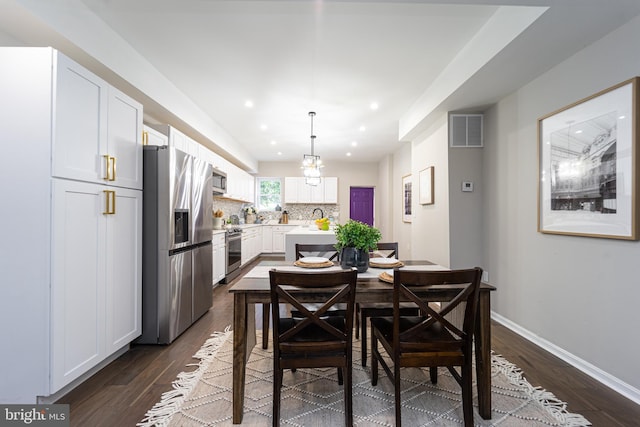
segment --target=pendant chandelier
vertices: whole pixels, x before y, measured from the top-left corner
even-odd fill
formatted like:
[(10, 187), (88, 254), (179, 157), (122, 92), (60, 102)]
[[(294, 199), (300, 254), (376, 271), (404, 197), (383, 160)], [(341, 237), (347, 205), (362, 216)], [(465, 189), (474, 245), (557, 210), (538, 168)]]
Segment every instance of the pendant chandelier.
[(314, 146), (316, 136), (313, 133), (313, 119), (316, 113), (314, 112), (308, 112), (311, 119), (311, 154), (304, 154), (303, 157), (302, 168), (306, 184), (315, 186), (320, 184), (321, 179), (320, 176), (320, 169), (323, 165), (319, 155), (315, 155)]

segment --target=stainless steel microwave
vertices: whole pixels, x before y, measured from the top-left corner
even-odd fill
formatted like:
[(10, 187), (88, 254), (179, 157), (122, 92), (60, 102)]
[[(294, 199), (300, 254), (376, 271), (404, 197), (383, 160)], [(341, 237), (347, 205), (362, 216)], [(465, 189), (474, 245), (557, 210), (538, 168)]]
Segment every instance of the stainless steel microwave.
[(214, 194), (223, 194), (227, 192), (227, 176), (224, 172), (214, 168), (212, 174), (212, 185)]

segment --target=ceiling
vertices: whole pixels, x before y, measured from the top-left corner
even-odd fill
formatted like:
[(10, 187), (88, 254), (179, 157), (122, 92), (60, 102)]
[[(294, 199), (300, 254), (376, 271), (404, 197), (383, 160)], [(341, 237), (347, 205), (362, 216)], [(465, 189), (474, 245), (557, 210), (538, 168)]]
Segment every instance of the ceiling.
[[(603, 35), (640, 13), (640, 3), (635, 0), (495, 0), (489, 5), (483, 0), (450, 1), (443, 5), (433, 1), (295, 0), (274, 1), (168, 0), (74, 0), (83, 4), (118, 35), (162, 77), (214, 122), (232, 142), (244, 148), (237, 158), (246, 153), (255, 161), (300, 161), (310, 150), (311, 123), (308, 113), (314, 111), (315, 152), (325, 161), (378, 161), (426, 129), (433, 118), (451, 110), (478, 112)], [(30, 40), (21, 26), (3, 27), (0, 19), (0, 29), (18, 40)], [(34, 10), (35, 0), (0, 0), (0, 5), (22, 4)], [(72, 18), (77, 10), (70, 7), (63, 12)], [(233, 157), (235, 151), (227, 146), (223, 149)]]

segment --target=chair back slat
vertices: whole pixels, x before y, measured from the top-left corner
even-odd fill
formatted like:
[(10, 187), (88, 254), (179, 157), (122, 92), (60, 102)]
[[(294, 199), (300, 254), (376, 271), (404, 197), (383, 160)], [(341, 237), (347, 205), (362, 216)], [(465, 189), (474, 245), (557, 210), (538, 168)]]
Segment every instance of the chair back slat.
[(332, 261), (339, 261), (339, 253), (333, 244), (295, 244), (295, 259), (298, 260), (306, 256), (314, 256), (325, 257)]
[[(470, 345), (475, 325), (475, 321), (482, 270), (477, 267), (472, 269), (441, 271), (425, 271), (394, 269), (394, 295), (393, 299), (394, 309), (394, 341), (394, 346), (402, 352), (403, 342), (412, 342), (422, 333), (437, 325), (450, 334), (453, 341), (458, 342), (460, 346)], [(424, 317), (422, 321), (400, 333), (400, 304), (407, 300), (416, 304)], [(436, 288), (448, 293), (455, 292), (455, 296), (437, 310), (430, 306), (428, 301), (422, 298), (419, 291), (427, 289), (432, 292)], [(464, 318), (462, 328), (460, 328), (445, 317), (449, 312), (464, 304)], [(412, 343), (411, 348), (416, 348)]]
[(377, 243), (377, 248), (373, 255), (376, 256), (390, 258), (394, 258), (399, 259), (398, 242), (385, 242), (381, 243)]
[[(314, 325), (322, 329), (339, 340), (344, 340), (350, 347), (352, 338), (353, 316), (357, 275), (357, 270), (344, 270), (328, 272), (318, 272), (308, 273), (302, 272), (278, 271), (273, 269), (269, 272), (270, 276), (272, 310), (273, 318), (274, 352), (278, 351), (279, 342), (295, 340), (297, 336), (304, 334), (306, 329)], [(335, 292), (318, 307), (311, 309), (303, 302), (299, 301), (291, 291), (292, 287), (308, 289), (317, 288), (334, 288)], [(282, 317), (278, 306), (283, 303), (289, 303), (296, 312), (295, 325), (286, 331), (280, 331), (280, 321)], [(346, 305), (346, 309), (342, 310), (343, 316), (331, 315), (334, 320), (327, 320), (327, 312), (338, 304)], [(340, 318), (344, 328), (338, 329), (336, 325), (336, 318)]]

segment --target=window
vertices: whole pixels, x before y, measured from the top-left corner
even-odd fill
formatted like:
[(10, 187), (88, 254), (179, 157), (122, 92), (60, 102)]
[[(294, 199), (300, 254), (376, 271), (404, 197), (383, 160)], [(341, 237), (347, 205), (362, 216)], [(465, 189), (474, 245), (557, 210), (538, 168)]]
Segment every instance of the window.
[(275, 178), (259, 177), (256, 179), (257, 183), (257, 197), (258, 205), (257, 207), (259, 211), (271, 211), (275, 210), (276, 206), (281, 204), (281, 192), (282, 186), (280, 178)]

